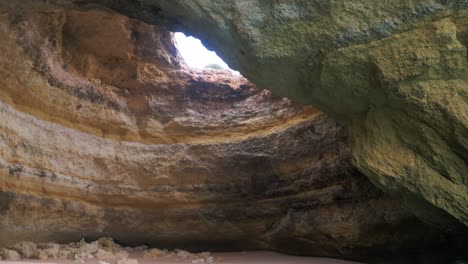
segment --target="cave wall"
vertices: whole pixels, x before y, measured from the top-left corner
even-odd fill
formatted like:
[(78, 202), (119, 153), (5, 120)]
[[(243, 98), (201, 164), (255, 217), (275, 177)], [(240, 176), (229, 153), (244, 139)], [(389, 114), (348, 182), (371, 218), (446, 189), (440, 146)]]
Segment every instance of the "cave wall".
[(223, 71), (188, 69), (175, 49), (170, 32), (163, 28), (123, 16), (109, 10), (90, 8), (65, 9), (49, 5), (29, 6), (23, 9), (20, 3), (0, 2), (0, 152), (0, 245), (9, 245), (23, 240), (67, 242), (85, 238), (111, 236), (126, 245), (148, 245), (164, 247), (182, 247), (195, 250), (228, 250), (265, 249), (297, 254), (360, 258), (421, 249), (447, 242), (448, 237), (438, 230), (422, 223), (401, 205), (400, 198), (382, 192), (352, 166), (347, 128), (315, 109), (275, 96), (244, 79)]
[(375, 184), (385, 191), (402, 197), (402, 202), (423, 220), (449, 230), (457, 228), (458, 222), (468, 225), (468, 193), (467, 189), (468, 159), (468, 78), (467, 67), (468, 3), (464, 0), (443, 1), (439, 0), (420, 0), (356, 1), (340, 0), (330, 1), (291, 0), (209, 1), (205, 0), (183, 1), (162, 0), (142, 1), (65, 1), (64, 5), (73, 5), (83, 8), (100, 5), (151, 23), (161, 23), (175, 30), (183, 30), (200, 38), (249, 79), (277, 95), (285, 96), (312, 105), (348, 124), (353, 164)]

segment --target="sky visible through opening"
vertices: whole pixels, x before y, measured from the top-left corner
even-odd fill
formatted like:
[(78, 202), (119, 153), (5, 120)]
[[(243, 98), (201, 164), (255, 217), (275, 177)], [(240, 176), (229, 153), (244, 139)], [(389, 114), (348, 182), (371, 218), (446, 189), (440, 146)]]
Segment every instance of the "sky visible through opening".
[(179, 32), (175, 32), (174, 37), (176, 42), (176, 46), (188, 66), (192, 68), (197, 68), (202, 69), (208, 65), (212, 64), (216, 64), (220, 66), (224, 69), (230, 70), (235, 73), (239, 73), (232, 70), (229, 67), (215, 52), (211, 51), (204, 47), (200, 40), (193, 37), (188, 37), (183, 33)]

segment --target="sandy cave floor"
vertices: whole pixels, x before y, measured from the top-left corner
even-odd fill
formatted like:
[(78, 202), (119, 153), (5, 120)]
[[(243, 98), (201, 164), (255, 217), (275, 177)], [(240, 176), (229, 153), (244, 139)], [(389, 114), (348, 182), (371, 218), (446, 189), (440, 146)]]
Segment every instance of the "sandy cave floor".
[[(358, 262), (354, 262), (335, 259), (308, 257), (299, 257), (291, 256), (270, 252), (258, 251), (260, 252), (245, 252), (223, 253), (212, 253), (211, 255), (219, 260), (213, 263), (233, 264), (310, 264), (358, 264)], [(111, 264), (117, 263), (117, 260), (103, 260), (91, 259), (83, 262), (70, 260), (31, 260), (9, 261), (0, 261), (0, 263), (19, 264), (27, 264), (31, 263), (38, 264), (75, 264), (79, 263), (94, 264), (104, 264), (103, 262)], [(159, 259), (147, 259), (143, 258), (143, 251), (139, 252), (135, 252), (129, 253), (129, 259), (136, 259), (141, 264), (151, 264), (149, 263), (165, 264), (192, 263), (192, 260), (186, 260), (169, 257), (162, 257)]]

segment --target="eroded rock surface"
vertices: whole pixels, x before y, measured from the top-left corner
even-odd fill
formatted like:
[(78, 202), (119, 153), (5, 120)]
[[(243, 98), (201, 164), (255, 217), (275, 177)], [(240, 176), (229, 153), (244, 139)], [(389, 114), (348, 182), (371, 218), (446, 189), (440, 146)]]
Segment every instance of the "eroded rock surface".
[[(464, 0), (445, 1), (433, 0), (385, 1), (349, 0), (327, 1), (294, 0), (211, 1), (200, 0), (188, 1), (154, 0), (132, 2), (98, 1), (101, 5), (151, 23), (163, 23), (175, 29), (187, 31), (201, 38), (252, 81), (280, 95), (311, 104), (333, 116), (350, 123), (351, 146), (354, 165), (385, 191), (399, 195), (407, 205), (424, 220), (447, 229), (456, 228), (457, 224), (452, 218), (468, 225), (468, 81), (467, 52), (468, 38), (468, 2)], [(97, 1), (66, 2), (82, 7), (93, 6)]]
[[(164, 248), (181, 247), (197, 250), (230, 250), (267, 249), (299, 254), (365, 258), (376, 255), (394, 254), (408, 248), (419, 249), (447, 241), (443, 233), (422, 223), (401, 206), (400, 197), (383, 194), (350, 165), (351, 153), (347, 143), (347, 131), (343, 126), (317, 110), (274, 96), (244, 79), (216, 70), (199, 71), (187, 69), (173, 45), (171, 35), (166, 29), (122, 16), (108, 10), (91, 9), (67, 10), (37, 3), (22, 10), (21, 2), (1, 2), (0, 29), (0, 193), (0, 245), (11, 245), (21, 241), (43, 242), (47, 241), (66, 242), (110, 236), (127, 245), (148, 244)], [(278, 82), (286, 90), (295, 85)], [(337, 56), (337, 60), (346, 60), (348, 56)], [(377, 152), (375, 162), (381, 161)]]
[(124, 264), (139, 264), (138, 260), (130, 257), (140, 257), (143, 259), (154, 261), (162, 260), (171, 261), (183, 261), (187, 263), (217, 263), (222, 262), (222, 258), (212, 256), (210, 252), (193, 253), (182, 249), (169, 250), (165, 249), (149, 248), (147, 246), (131, 247), (123, 247), (115, 242), (112, 238), (104, 237), (92, 242), (87, 242), (83, 239), (78, 242), (72, 242), (67, 244), (45, 243), (36, 244), (31, 242), (24, 241), (7, 248), (0, 248), (0, 260), (12, 261), (21, 260), (49, 260), (53, 261), (56, 260), (63, 261), (72, 260), (78, 263), (85, 263), (94, 260), (101, 264), (107, 263)]
[(128, 257), (128, 252), (136, 249), (132, 248), (125, 249), (114, 242), (111, 238), (104, 237), (90, 243), (85, 242), (83, 239), (78, 242), (73, 242), (68, 244), (44, 243), (35, 244), (34, 242), (23, 241), (7, 248), (0, 248), (0, 260), (17, 260), (21, 259), (58, 260), (73, 260), (80, 262), (91, 259), (108, 260), (117, 260), (123, 263), (124, 260), (131, 261)]

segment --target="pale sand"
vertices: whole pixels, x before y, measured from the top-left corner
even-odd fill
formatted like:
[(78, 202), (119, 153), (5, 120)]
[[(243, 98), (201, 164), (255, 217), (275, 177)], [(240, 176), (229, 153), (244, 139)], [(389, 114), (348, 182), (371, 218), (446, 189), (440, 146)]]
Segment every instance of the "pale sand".
[[(247, 252), (225, 253), (213, 253), (210, 255), (216, 258), (222, 258), (222, 261), (217, 261), (213, 263), (228, 264), (359, 264), (358, 262), (354, 262), (334, 259), (309, 257), (301, 257), (289, 256), (271, 252), (265, 252)], [(133, 252), (129, 254), (129, 259), (137, 259), (140, 264), (181, 264), (192, 263), (191, 260), (183, 260), (174, 258), (164, 257), (157, 259), (143, 259), (143, 252)], [(0, 261), (1, 263), (16, 264), (79, 264), (82, 262), (67, 260), (50, 260), (46, 261), (36, 260), (23, 260), (19, 261)], [(87, 264), (99, 264), (99, 260), (94, 259), (83, 262)], [(102, 260), (110, 264), (117, 264), (117, 260)]]

